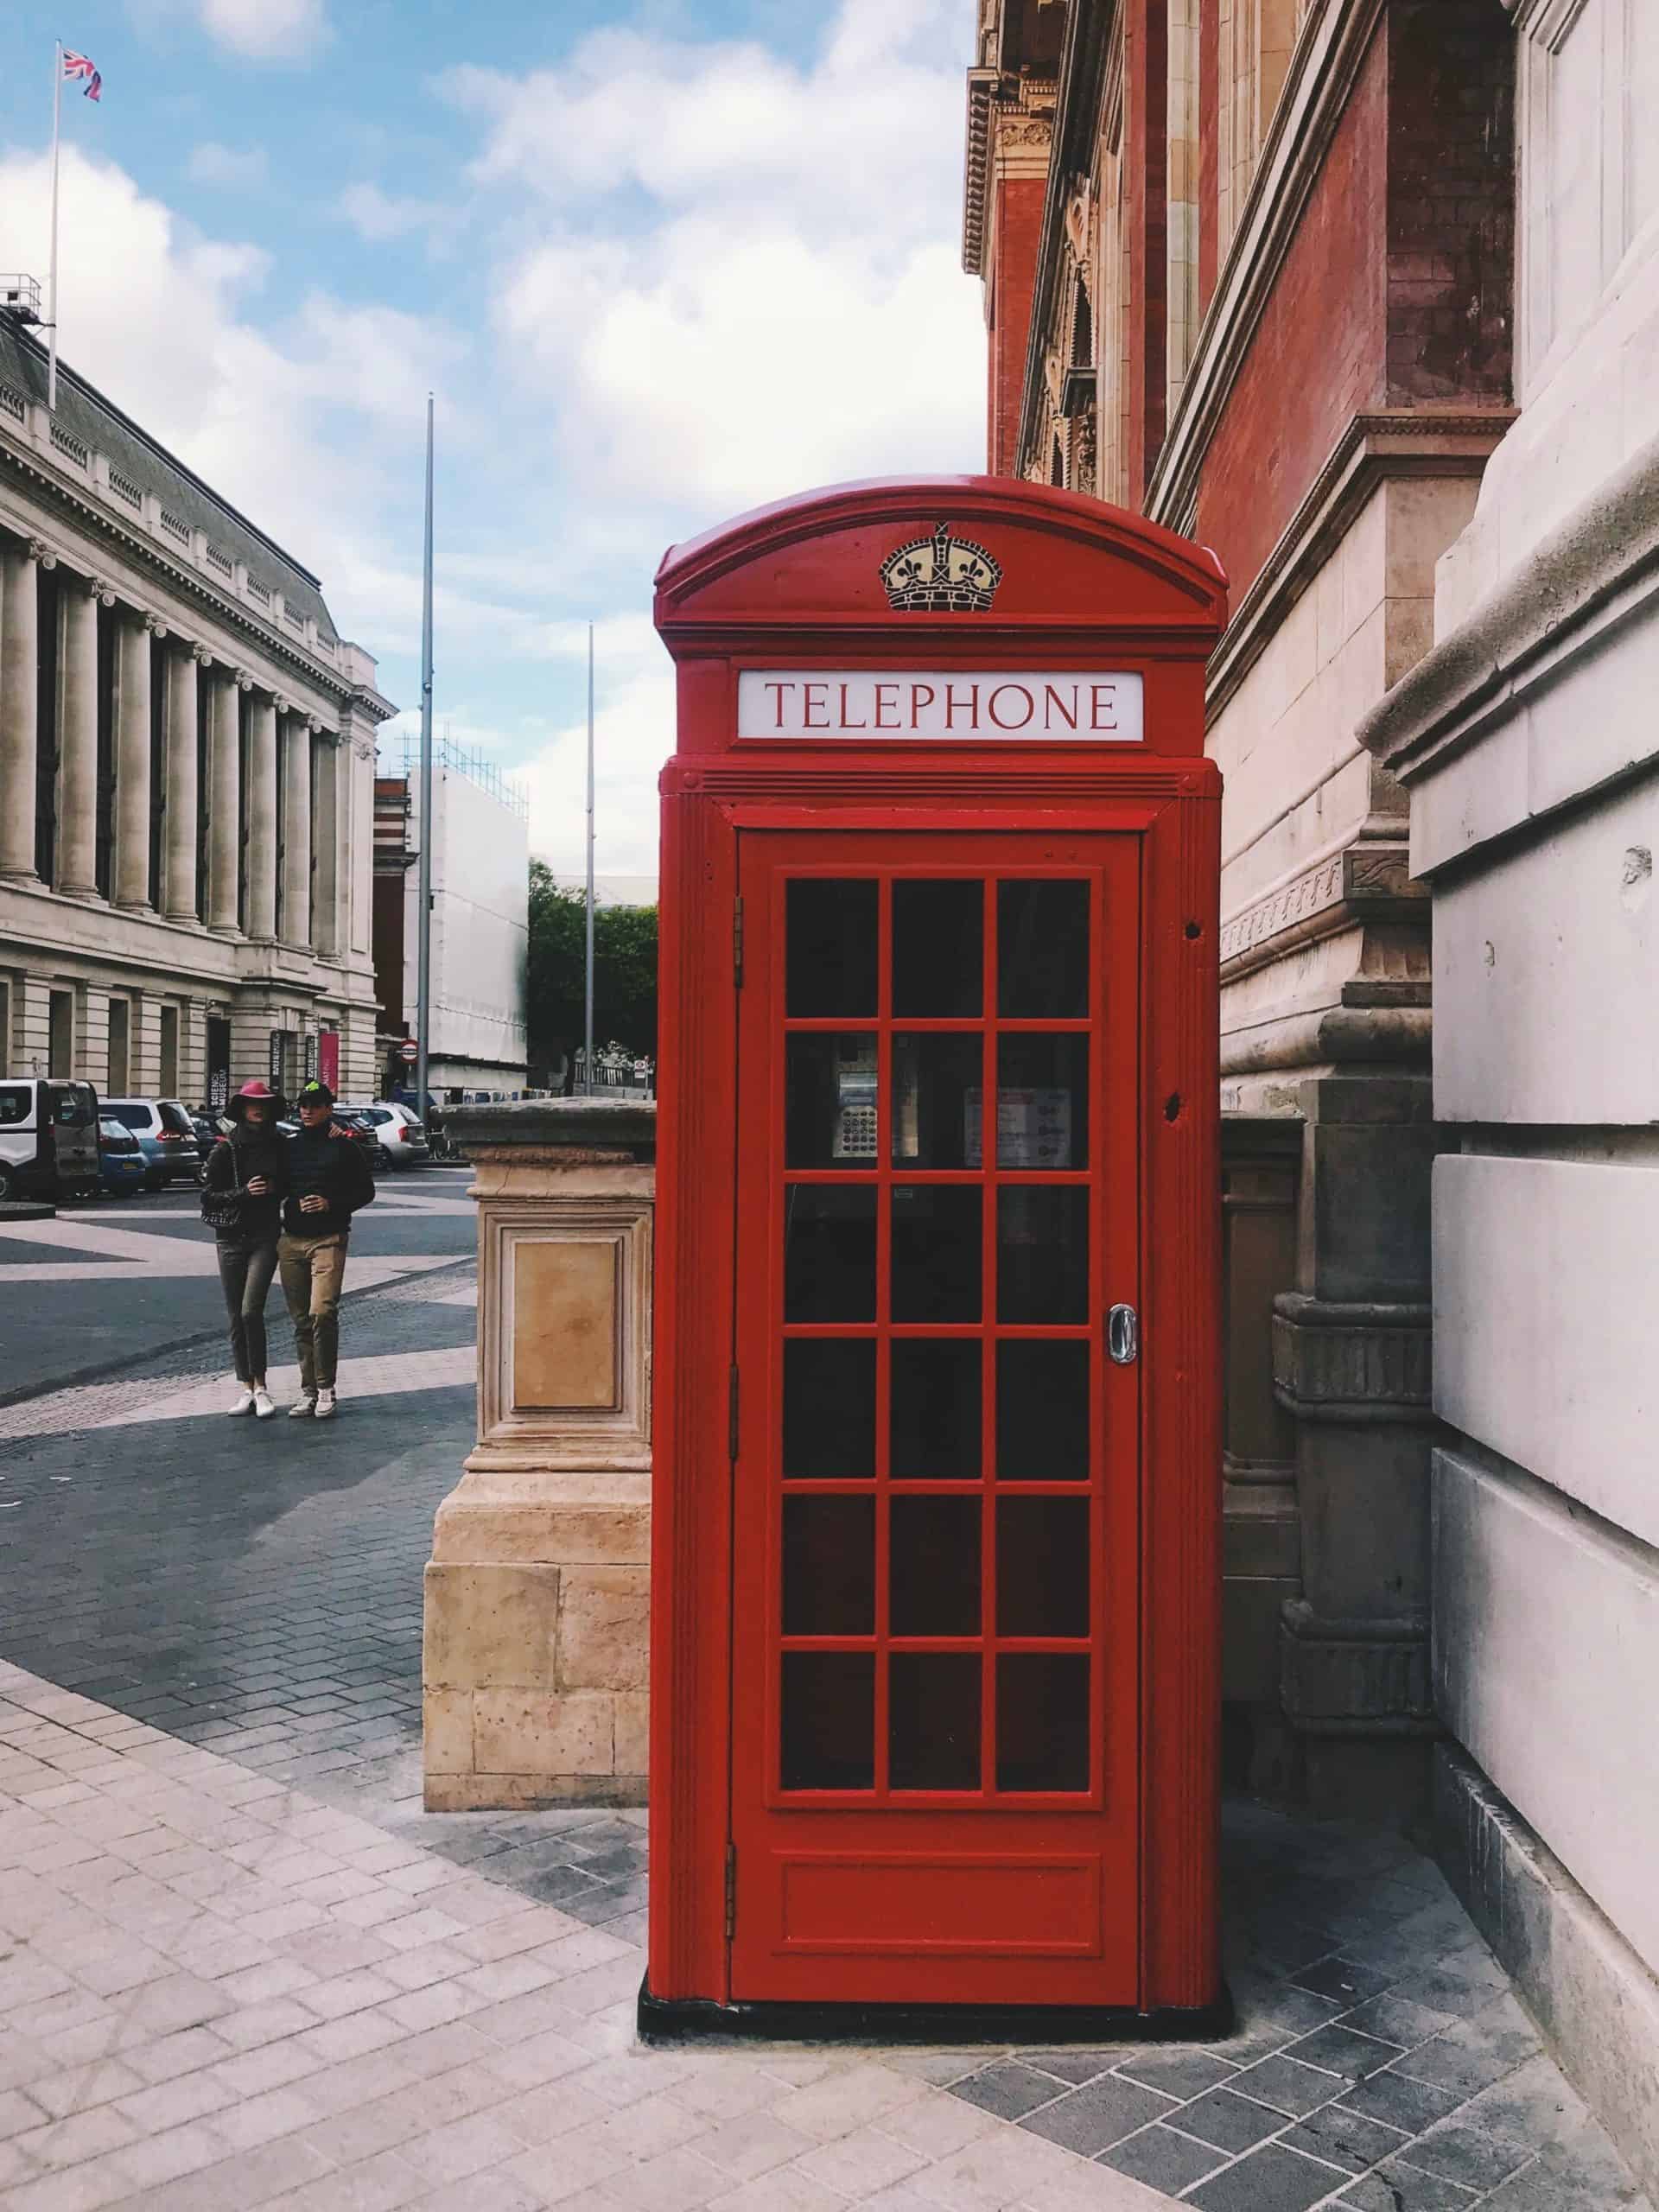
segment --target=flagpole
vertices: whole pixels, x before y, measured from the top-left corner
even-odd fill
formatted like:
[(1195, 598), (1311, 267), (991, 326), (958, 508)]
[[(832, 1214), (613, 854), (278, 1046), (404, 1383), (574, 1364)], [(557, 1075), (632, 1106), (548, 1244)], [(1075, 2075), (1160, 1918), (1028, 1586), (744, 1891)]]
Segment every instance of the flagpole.
[(58, 341), (59, 178), (60, 162), (61, 88), (63, 73), (61, 42), (55, 41), (54, 73), (54, 119), (50, 206), (48, 385), (47, 403), (49, 414), (55, 410)]
[(586, 985), (584, 1037), (588, 1055), (588, 1097), (593, 1097), (593, 624), (588, 624), (588, 958), (586, 962)]
[(433, 543), (434, 396), (429, 391), (426, 444), (421, 685), (420, 835), (418, 870), (416, 1113), (423, 1122), (428, 1112), (432, 855), (434, 835), (432, 801), (433, 758)]

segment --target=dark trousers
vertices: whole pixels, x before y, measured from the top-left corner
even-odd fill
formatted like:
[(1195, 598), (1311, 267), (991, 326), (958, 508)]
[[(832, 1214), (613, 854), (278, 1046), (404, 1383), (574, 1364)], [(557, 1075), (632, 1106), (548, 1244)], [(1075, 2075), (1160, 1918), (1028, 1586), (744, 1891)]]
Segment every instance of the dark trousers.
[(267, 1356), (264, 1306), (278, 1258), (275, 1243), (245, 1246), (221, 1243), (218, 1248), (219, 1275), (230, 1323), (230, 1342), (237, 1377), (245, 1384), (265, 1376)]

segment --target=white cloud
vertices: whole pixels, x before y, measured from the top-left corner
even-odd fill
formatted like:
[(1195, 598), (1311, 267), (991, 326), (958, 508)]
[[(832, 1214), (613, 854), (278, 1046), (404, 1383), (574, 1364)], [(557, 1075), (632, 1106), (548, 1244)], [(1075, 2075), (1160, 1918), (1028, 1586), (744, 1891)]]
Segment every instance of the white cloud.
[(245, 58), (258, 60), (300, 61), (307, 59), (332, 36), (322, 0), (200, 0), (200, 13), (203, 29), (219, 44)]
[(680, 528), (794, 489), (842, 477), (980, 466), (983, 442), (983, 336), (976, 296), (957, 267), (962, 28), (957, 0), (845, 0), (820, 59), (799, 70), (755, 44), (674, 45), (628, 31), (598, 32), (578, 45), (565, 68), (517, 79), (477, 67), (450, 73), (449, 96), (488, 124), (474, 178), (529, 200), (528, 238), (498, 276), (493, 312), (523, 391), (547, 396), (565, 463), (577, 480)]
[(264, 148), (256, 147), (238, 150), (212, 141), (197, 145), (190, 156), (188, 173), (193, 181), (208, 188), (237, 190), (255, 190), (264, 186), (268, 177), (268, 158)]
[(450, 211), (441, 202), (389, 195), (372, 181), (350, 185), (340, 195), (340, 212), (363, 239), (371, 244), (386, 243), (423, 229), (434, 229), (443, 224)]

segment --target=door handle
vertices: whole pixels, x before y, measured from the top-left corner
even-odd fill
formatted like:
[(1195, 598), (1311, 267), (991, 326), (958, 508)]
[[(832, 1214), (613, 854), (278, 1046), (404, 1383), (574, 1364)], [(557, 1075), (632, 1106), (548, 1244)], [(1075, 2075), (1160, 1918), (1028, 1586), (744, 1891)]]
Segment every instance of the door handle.
[(1138, 1319), (1135, 1309), (1128, 1304), (1118, 1303), (1110, 1307), (1107, 1319), (1107, 1347), (1109, 1357), (1116, 1364), (1134, 1363), (1138, 1357)]

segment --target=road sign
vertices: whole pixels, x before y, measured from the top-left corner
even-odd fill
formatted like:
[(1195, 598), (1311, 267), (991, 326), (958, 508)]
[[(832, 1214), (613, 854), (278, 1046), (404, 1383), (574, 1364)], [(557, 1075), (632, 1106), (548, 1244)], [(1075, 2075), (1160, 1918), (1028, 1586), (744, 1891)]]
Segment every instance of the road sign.
[(399, 1057), (405, 1065), (413, 1065), (418, 1058), (418, 1045), (413, 1040), (405, 1040), (399, 1047)]

